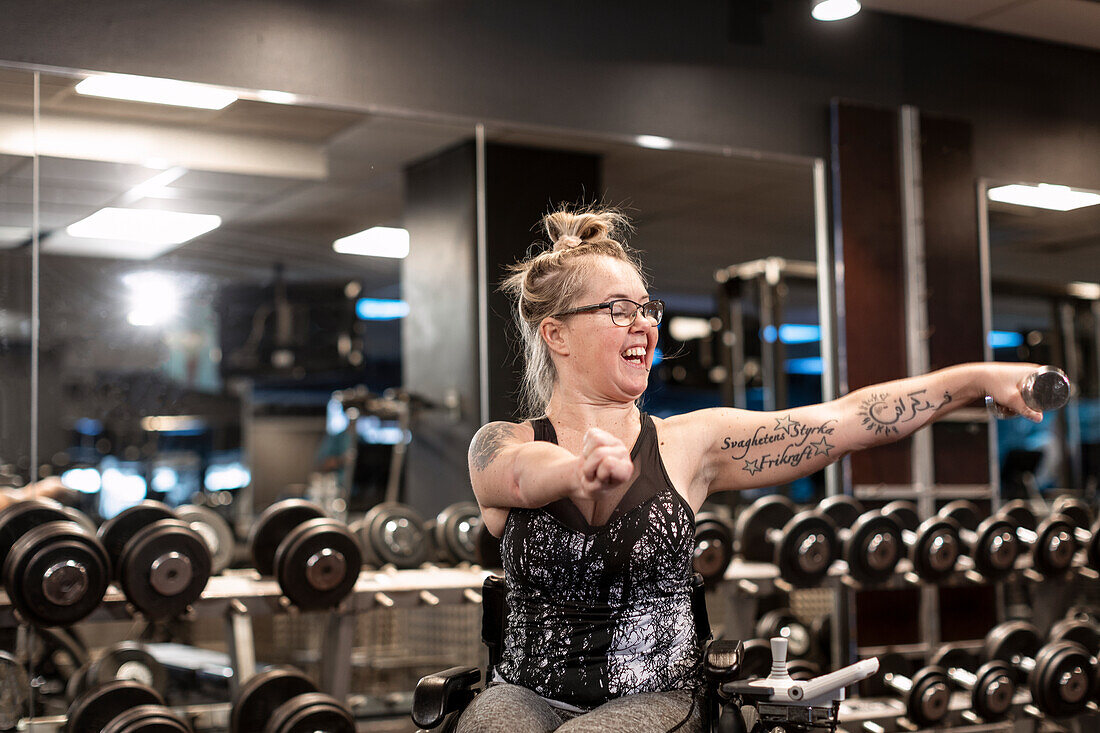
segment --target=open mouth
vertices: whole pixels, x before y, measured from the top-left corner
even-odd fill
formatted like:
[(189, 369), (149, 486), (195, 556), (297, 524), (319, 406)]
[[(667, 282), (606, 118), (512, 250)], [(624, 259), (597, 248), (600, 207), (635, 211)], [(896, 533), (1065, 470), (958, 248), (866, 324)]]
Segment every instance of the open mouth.
[(646, 348), (642, 347), (632, 347), (622, 352), (621, 357), (626, 361), (634, 366), (645, 367)]

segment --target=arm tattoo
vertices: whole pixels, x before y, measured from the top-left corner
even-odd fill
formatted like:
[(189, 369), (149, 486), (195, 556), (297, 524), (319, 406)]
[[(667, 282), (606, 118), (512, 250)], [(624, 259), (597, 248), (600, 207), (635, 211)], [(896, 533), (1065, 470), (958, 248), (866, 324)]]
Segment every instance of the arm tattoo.
[(885, 392), (871, 394), (861, 402), (859, 412), (864, 428), (878, 435), (896, 435), (900, 433), (899, 425), (913, 421), (919, 414), (929, 411), (935, 412), (952, 401), (950, 393), (945, 391), (941, 400), (937, 403), (930, 402), (925, 396), (926, 390), (918, 390), (899, 397), (892, 397)]
[[(830, 451), (837, 447), (828, 442), (836, 428), (837, 420), (830, 420), (814, 425), (797, 421), (787, 414), (776, 419), (776, 425), (770, 429), (765, 426), (759, 426), (751, 437), (740, 439), (725, 437), (722, 446), (722, 451), (729, 451), (731, 460), (744, 462), (740, 469), (752, 475), (765, 470), (787, 466), (796, 467), (806, 460), (823, 455), (830, 458)], [(750, 450), (755, 448), (767, 448), (771, 451), (749, 460), (747, 456)]]
[(484, 471), (504, 447), (504, 441), (515, 436), (515, 426), (507, 423), (490, 423), (479, 430), (470, 446), (469, 455), (471, 463), (478, 472)]

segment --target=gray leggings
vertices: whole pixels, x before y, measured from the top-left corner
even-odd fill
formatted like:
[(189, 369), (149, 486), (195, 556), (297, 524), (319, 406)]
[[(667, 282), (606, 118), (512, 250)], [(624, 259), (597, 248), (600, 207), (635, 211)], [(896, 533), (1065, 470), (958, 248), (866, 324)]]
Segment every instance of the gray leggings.
[(635, 694), (614, 699), (587, 713), (572, 713), (552, 706), (531, 690), (517, 685), (500, 683), (491, 685), (475, 697), (459, 718), (456, 729), (457, 733), (543, 733), (547, 731), (588, 732), (663, 733), (673, 730), (684, 733), (699, 733), (702, 729), (702, 711), (691, 690), (682, 690)]

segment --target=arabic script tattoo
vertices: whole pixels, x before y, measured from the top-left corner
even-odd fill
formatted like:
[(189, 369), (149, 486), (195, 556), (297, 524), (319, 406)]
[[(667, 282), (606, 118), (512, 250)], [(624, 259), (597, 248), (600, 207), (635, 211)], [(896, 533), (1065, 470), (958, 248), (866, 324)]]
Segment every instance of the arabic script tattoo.
[(918, 390), (902, 396), (894, 397), (885, 392), (871, 394), (860, 403), (859, 414), (864, 428), (878, 435), (896, 435), (900, 433), (899, 426), (916, 419), (918, 415), (930, 411), (934, 412), (953, 401), (950, 393), (945, 391), (940, 402), (933, 402), (925, 397), (926, 390)]

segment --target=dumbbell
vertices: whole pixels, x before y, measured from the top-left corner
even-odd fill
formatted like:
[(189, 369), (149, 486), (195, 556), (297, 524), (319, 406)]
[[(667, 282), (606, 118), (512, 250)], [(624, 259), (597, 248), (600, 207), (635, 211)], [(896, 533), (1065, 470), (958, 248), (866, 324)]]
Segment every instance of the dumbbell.
[(116, 680), (88, 690), (77, 697), (70, 706), (64, 730), (68, 733), (192, 733), (191, 726), (167, 706), (162, 696), (152, 688), (132, 680)]
[(1039, 632), (1032, 624), (1022, 621), (1009, 621), (997, 626), (987, 635), (982, 652), (982, 662), (1002, 660), (1019, 672), (1020, 680), (1026, 678), (1033, 702), (1040, 711), (1056, 718), (1078, 715), (1085, 710), (1089, 701), (1093, 674), (1092, 659), (1084, 648), (1071, 641), (1056, 641), (1043, 645)]
[(132, 641), (123, 641), (107, 648), (95, 659), (74, 672), (67, 685), (66, 694), (69, 699), (75, 699), (85, 691), (96, 688), (116, 680), (130, 680), (138, 682), (153, 689), (160, 695), (164, 695), (168, 686), (168, 676), (165, 667), (153, 657), (141, 643)]
[(478, 556), (478, 532), (482, 521), (480, 509), (476, 502), (458, 502), (447, 507), (436, 516), (432, 530), (432, 534), (441, 559), (445, 562), (476, 564)]
[(1022, 545), (1028, 549), (1034, 570), (1044, 576), (1054, 576), (1065, 572), (1071, 565), (1078, 548), (1074, 525), (1062, 514), (1052, 514), (1040, 520), (1023, 500), (1014, 500), (1005, 504), (997, 514), (1016, 525), (1016, 534)]
[(144, 501), (121, 512), (100, 526), (98, 536), (111, 559), (114, 579), (118, 582), (130, 604), (150, 620), (160, 620), (180, 615), (199, 599), (211, 574), (212, 562), (210, 550), (201, 535), (177, 517), (167, 505), (154, 501)]
[(89, 526), (89, 521), (78, 512), (49, 501), (18, 501), (0, 510), (0, 563), (4, 584), (11, 602), (25, 620), (40, 627), (67, 626), (86, 618), (99, 604), (110, 582), (111, 565), (108, 553)]
[(230, 715), (229, 733), (300, 733), (318, 731), (329, 733), (355, 733), (355, 722), (349, 710), (336, 699), (319, 691), (313, 681), (298, 669), (286, 666), (272, 666), (254, 675), (243, 683), (234, 699)]
[[(1076, 497), (1062, 496), (1056, 499), (1049, 509), (1048, 517), (1059, 516), (1067, 521), (1077, 545), (1085, 547), (1085, 557), (1086, 565), (1100, 571), (1100, 522), (1093, 523), (1091, 509), (1088, 504)], [(1021, 500), (1015, 500), (1005, 504), (1001, 511), (1013, 521), (1038, 533), (1038, 517), (1030, 504)]]
[(946, 644), (930, 657), (931, 664), (944, 669), (949, 679), (959, 688), (970, 693), (971, 706), (975, 714), (985, 722), (994, 722), (1002, 720), (1008, 716), (1016, 690), (1015, 671), (1008, 663), (1000, 660), (992, 660), (979, 665), (976, 657), (964, 649)]
[(1097, 661), (1100, 656), (1100, 625), (1092, 619), (1072, 617), (1067, 617), (1053, 624), (1047, 636), (1048, 642), (1068, 641), (1078, 644), (1094, 659), (1093, 690), (1093, 698), (1100, 696), (1100, 661)]
[(275, 575), (284, 596), (301, 610), (316, 610), (332, 608), (340, 604), (354, 588), (362, 565), (362, 553), (359, 541), (349, 528), (337, 520), (327, 517), (319, 505), (300, 499), (288, 499), (271, 505), (258, 518), (250, 534), (249, 543), (255, 569), (263, 576)]
[(804, 658), (815, 651), (815, 639), (810, 628), (795, 616), (789, 608), (778, 608), (767, 612), (757, 620), (754, 629), (755, 636), (762, 639), (783, 638), (787, 640), (789, 655), (795, 658)]
[[(1041, 367), (1028, 375), (1018, 385), (1019, 390), (1025, 404), (1032, 409), (1041, 412), (1059, 409), (1068, 402), (1071, 391), (1071, 385), (1067, 376), (1062, 370), (1050, 365)], [(1000, 418), (1008, 418), (1017, 416), (1016, 412), (995, 402), (992, 396), (987, 395), (984, 402), (991, 413)]]
[(693, 553), (693, 570), (701, 575), (706, 583), (710, 584), (721, 580), (733, 557), (733, 531), (727, 519), (717, 512), (704, 510), (697, 514), (695, 520), (695, 543)]
[(383, 502), (372, 507), (364, 517), (351, 525), (352, 532), (359, 538), (366, 562), (377, 567), (389, 564), (401, 569), (415, 569), (428, 560), (431, 554), (431, 536), (422, 517), (412, 507), (396, 502)]
[(922, 579), (933, 583), (943, 579), (954, 570), (962, 549), (959, 525), (951, 519), (935, 515), (921, 523), (916, 506), (910, 502), (894, 501), (882, 508), (882, 514), (893, 519), (902, 528), (902, 537), (915, 573)]
[(878, 655), (879, 671), (865, 681), (863, 688), (866, 695), (870, 697), (892, 696), (899, 697), (906, 709), (906, 717), (920, 728), (935, 726), (947, 716), (950, 697), (949, 680), (946, 670), (941, 667), (932, 665), (921, 668), (914, 673), (912, 663), (902, 655), (890, 653)]
[(828, 497), (818, 504), (818, 509), (831, 519), (838, 529), (838, 536), (842, 543), (841, 555), (848, 565), (848, 575), (862, 585), (875, 585), (884, 582), (893, 576), (904, 547), (901, 527), (894, 519), (877, 511), (867, 512), (861, 502), (853, 497), (842, 494)]
[(826, 575), (831, 564), (838, 557), (836, 528), (832, 521), (819, 510), (806, 510), (796, 513), (793, 502), (781, 495), (772, 495), (756, 500), (738, 516), (735, 526), (735, 549), (741, 557), (750, 562), (770, 562), (778, 566), (780, 577), (795, 587), (807, 587), (817, 585)]
[(235, 535), (229, 522), (217, 512), (210, 508), (187, 503), (176, 508), (175, 513), (178, 518), (185, 522), (203, 538), (210, 550), (212, 561), (212, 573), (218, 575), (228, 568), (233, 559), (235, 547)]
[(959, 536), (965, 549), (963, 554), (969, 557), (973, 563), (975, 571), (989, 581), (1002, 579), (1013, 572), (1020, 547), (1014, 524), (996, 515), (979, 520), (978, 508), (971, 501), (957, 500), (948, 503), (939, 511), (938, 516), (954, 520), (960, 528)]

